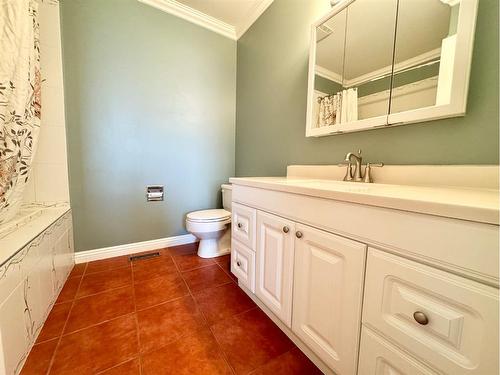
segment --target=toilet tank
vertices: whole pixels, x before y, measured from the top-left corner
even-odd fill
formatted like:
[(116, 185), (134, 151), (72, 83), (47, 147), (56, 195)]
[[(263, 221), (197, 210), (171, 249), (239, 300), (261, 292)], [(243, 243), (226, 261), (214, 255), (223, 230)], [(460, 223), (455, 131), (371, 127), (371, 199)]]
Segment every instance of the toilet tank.
[(222, 195), (222, 200), (223, 208), (228, 211), (231, 211), (232, 195), (232, 186), (229, 184), (223, 184), (221, 185)]

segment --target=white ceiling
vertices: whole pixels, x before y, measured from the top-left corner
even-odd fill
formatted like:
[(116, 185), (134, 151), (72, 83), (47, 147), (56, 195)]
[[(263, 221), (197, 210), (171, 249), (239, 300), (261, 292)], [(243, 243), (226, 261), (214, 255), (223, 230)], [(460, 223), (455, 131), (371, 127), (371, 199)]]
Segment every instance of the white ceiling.
[(238, 39), (258, 18), (269, 6), (274, 0), (138, 0), (147, 4), (187, 20), (233, 39)]
[(238, 29), (240, 27), (244, 25), (249, 16), (255, 12), (264, 1), (265, 0), (177, 0), (177, 1), (226, 23), (231, 25)]

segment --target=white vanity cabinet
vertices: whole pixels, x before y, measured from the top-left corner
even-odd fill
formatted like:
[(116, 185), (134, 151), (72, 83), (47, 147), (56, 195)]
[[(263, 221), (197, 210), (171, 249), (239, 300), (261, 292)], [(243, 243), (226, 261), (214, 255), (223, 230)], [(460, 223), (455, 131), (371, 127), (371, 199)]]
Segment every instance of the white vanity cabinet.
[(291, 327), (292, 309), (292, 298), (295, 225), (292, 221), (260, 211), (257, 211), (257, 238), (256, 261), (256, 295), (269, 309), (289, 327)]
[[(404, 206), (400, 209), (365, 204), (371, 197), (366, 193), (365, 201), (353, 203), (343, 200), (350, 185), (333, 182), (330, 189), (339, 196), (331, 197), (327, 182), (241, 178), (232, 180), (233, 221), (232, 254), (232, 269), (239, 279), (239, 284), (325, 374), (357, 375), (488, 375), (498, 374), (499, 329), (498, 262), (499, 227), (490, 210), (465, 212), (459, 210), (465, 200), (458, 200), (460, 207), (452, 210), (447, 205), (442, 215), (423, 213)], [(369, 187), (354, 184), (352, 189), (360, 189), (352, 199), (358, 199), (362, 190)], [(472, 215), (469, 220), (459, 215)], [(321, 188), (308, 188), (316, 184)]]
[(295, 265), (292, 331), (309, 347), (331, 368), (338, 374), (354, 374), (356, 370), (358, 345), (361, 315), (364, 268), (366, 253), (366, 245), (297, 223), (296, 230), (300, 236), (295, 241)]

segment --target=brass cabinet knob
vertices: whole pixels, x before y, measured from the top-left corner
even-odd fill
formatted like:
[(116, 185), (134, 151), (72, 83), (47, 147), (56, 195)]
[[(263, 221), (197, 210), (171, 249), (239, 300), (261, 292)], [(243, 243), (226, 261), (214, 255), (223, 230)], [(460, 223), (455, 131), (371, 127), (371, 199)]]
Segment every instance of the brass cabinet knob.
[(289, 228), (288, 226), (284, 226), (283, 228), (283, 232), (286, 233), (288, 233), (290, 229)]
[(303, 237), (303, 233), (299, 231), (296, 232), (296, 237), (298, 238), (302, 238)]
[(429, 322), (429, 320), (425, 313), (424, 313), (420, 311), (415, 311), (417, 312), (414, 312), (413, 316), (415, 320), (415, 321), (422, 325), (427, 325)]
[(241, 263), (242, 262), (238, 261), (236, 263), (238, 267), (241, 267)]

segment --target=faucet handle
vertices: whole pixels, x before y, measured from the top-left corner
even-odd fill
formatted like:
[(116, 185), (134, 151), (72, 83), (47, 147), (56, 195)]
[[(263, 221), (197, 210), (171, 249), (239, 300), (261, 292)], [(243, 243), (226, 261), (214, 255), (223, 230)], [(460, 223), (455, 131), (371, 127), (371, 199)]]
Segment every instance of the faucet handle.
[(372, 177), (371, 176), (371, 168), (374, 167), (382, 167), (385, 165), (382, 163), (367, 163), (365, 170), (364, 182), (367, 183), (372, 183), (373, 181)]
[(352, 166), (351, 162), (346, 162), (344, 163), (339, 163), (338, 166), (340, 167), (347, 166), (346, 173), (343, 179), (343, 181), (351, 181), (353, 180), (352, 167)]

